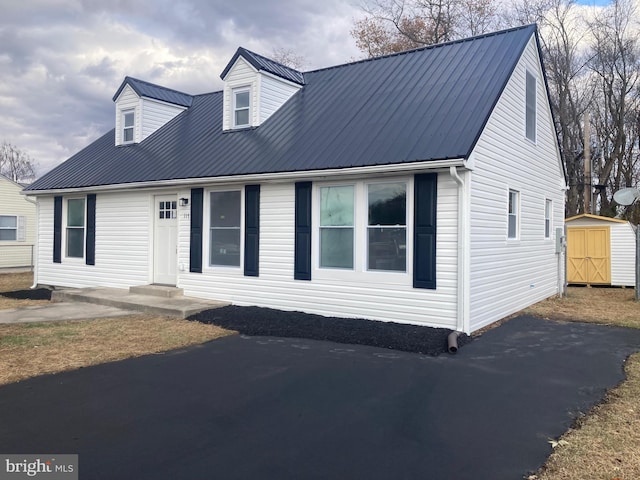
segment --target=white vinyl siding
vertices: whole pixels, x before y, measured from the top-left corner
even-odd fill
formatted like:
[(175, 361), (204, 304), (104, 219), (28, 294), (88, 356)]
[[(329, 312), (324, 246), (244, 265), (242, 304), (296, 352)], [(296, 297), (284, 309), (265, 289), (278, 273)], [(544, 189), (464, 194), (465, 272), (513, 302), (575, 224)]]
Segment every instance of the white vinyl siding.
[(40, 197), (39, 202), (39, 239), (37, 276), (36, 280), (39, 284), (72, 287), (88, 287), (101, 286), (121, 288), (150, 283), (150, 260), (152, 240), (150, 225), (150, 217), (153, 206), (153, 196), (145, 192), (119, 192), (117, 193), (99, 193), (96, 198), (96, 243), (95, 250), (96, 266), (90, 266), (81, 261), (64, 261), (60, 263), (53, 263), (53, 197)]
[[(545, 241), (540, 229), (544, 222), (544, 210), (541, 206), (547, 198), (553, 201), (551, 232), (553, 238), (556, 228), (563, 228), (564, 182), (553, 124), (543, 82), (536, 82), (536, 98), (537, 126), (536, 143), (529, 141), (523, 133), (523, 120), (525, 73), (529, 71), (542, 78), (535, 41), (532, 37), (499, 100), (470, 158), (473, 169), (471, 173), (470, 280), (470, 326), (472, 331), (505, 317), (558, 292), (559, 260), (555, 252), (555, 242)], [(508, 239), (507, 193), (509, 188), (519, 192), (519, 239), (515, 242)]]
[(15, 240), (0, 240), (0, 268), (23, 267), (30, 267), (33, 263), (33, 252), (35, 241), (35, 220), (36, 206), (21, 194), (22, 187), (0, 175), (0, 217), (10, 217), (16, 220)]
[[(189, 226), (188, 220), (181, 220), (180, 229), (179, 263), (185, 266), (185, 271), (180, 274), (178, 282), (187, 295), (226, 301), (239, 305), (254, 305), (285, 310), (298, 310), (324, 315), (364, 318), (449, 328), (456, 328), (457, 194), (455, 183), (446, 175), (440, 175), (438, 180), (437, 239), (437, 290), (414, 289), (412, 285), (412, 262), (408, 261), (407, 272), (375, 272), (320, 269), (318, 263), (317, 213), (314, 221), (315, 229), (313, 234), (314, 264), (311, 281), (298, 281), (293, 279), (294, 265), (294, 223), (295, 189), (293, 184), (261, 184), (260, 236), (260, 277), (246, 277), (240, 269), (205, 269), (204, 273), (188, 273), (189, 252), (188, 248)], [(359, 220), (363, 238), (366, 232), (366, 213), (360, 212)], [(366, 249), (356, 253), (357, 261), (364, 265), (366, 260)], [(318, 200), (318, 188), (314, 187), (314, 205)], [(383, 180), (372, 178), (371, 182)], [(412, 207), (408, 218), (412, 218)]]
[[(141, 100), (132, 88), (127, 85), (122, 91), (116, 100), (115, 110), (116, 108), (116, 128), (115, 141), (116, 145), (123, 145), (129, 143), (135, 143), (140, 141), (140, 124)], [(134, 113), (133, 140), (130, 142), (126, 142), (124, 138), (125, 121), (124, 114), (128, 112)]]
[(261, 75), (260, 105), (259, 118), (261, 124), (265, 121), (302, 87), (300, 85), (294, 84), (266, 74)]
[(176, 105), (148, 98), (142, 98), (141, 107), (142, 111), (141, 124), (141, 141), (148, 137), (175, 117), (187, 109), (186, 107)]

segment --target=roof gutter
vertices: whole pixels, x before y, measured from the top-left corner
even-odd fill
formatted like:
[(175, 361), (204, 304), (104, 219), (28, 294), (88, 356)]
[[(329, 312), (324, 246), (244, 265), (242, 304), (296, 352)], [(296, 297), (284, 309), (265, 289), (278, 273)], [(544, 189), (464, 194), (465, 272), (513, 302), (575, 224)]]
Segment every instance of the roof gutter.
[(278, 183), (296, 180), (315, 180), (340, 175), (344, 178), (351, 177), (381, 174), (386, 174), (440, 170), (447, 170), (451, 167), (465, 166), (465, 158), (450, 159), (371, 166), (353, 167), (319, 170), (240, 175), (162, 180), (68, 188), (41, 190), (23, 190), (21, 194), (33, 196), (85, 192), (100, 192), (137, 189), (152, 189), (170, 187), (201, 186), (205, 185), (231, 183)]

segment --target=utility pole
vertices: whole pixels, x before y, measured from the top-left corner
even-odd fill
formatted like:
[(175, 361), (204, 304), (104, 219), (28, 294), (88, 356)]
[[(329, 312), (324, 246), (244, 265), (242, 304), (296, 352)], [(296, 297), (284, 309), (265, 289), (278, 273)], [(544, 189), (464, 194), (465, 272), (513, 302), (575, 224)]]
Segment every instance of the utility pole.
[(584, 118), (584, 174), (585, 178), (584, 185), (584, 213), (592, 213), (592, 197), (591, 161), (590, 148), (590, 132), (589, 113), (585, 111)]

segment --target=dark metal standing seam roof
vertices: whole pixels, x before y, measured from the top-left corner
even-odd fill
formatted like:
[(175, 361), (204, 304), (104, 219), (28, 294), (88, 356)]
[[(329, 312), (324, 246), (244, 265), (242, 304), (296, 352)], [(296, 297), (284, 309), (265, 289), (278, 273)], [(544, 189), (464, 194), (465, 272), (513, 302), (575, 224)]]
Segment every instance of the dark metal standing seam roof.
[(245, 59), (257, 70), (266, 71), (274, 75), (301, 85), (304, 85), (304, 75), (303, 73), (262, 56), (241, 47), (240, 46), (220, 76), (223, 80), (238, 58), (241, 56)]
[(181, 106), (190, 107), (192, 103), (193, 98), (191, 95), (161, 86), (157, 85), (127, 76), (113, 97), (113, 101), (117, 101), (116, 100), (126, 85), (128, 85), (141, 97), (146, 97), (163, 101)]
[(222, 92), (194, 96), (192, 106), (140, 143), (116, 147), (112, 130), (31, 185), (27, 190), (46, 190), (165, 180), (347, 168), (468, 157), (529, 40), (535, 35), (535, 26), (525, 26), (488, 35), (305, 73), (305, 85), (262, 125), (253, 129), (222, 132)]

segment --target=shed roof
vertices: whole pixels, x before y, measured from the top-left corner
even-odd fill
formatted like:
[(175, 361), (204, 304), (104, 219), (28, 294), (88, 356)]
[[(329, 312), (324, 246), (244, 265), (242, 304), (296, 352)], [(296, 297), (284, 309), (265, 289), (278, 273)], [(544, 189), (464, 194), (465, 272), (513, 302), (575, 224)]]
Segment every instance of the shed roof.
[(223, 131), (222, 91), (194, 96), (190, 107), (140, 143), (126, 146), (115, 146), (115, 130), (110, 131), (29, 186), (29, 191), (74, 188), (166, 180), (333, 169), (467, 158), (471, 153), (491, 113), (529, 40), (537, 34), (535, 24), (467, 39), (304, 73), (305, 85), (259, 127), (235, 131)]
[(186, 107), (191, 107), (193, 97), (191, 95), (138, 79), (128, 76), (127, 75), (113, 97), (113, 101), (115, 101), (127, 84), (141, 97), (145, 97), (162, 101)]
[(578, 214), (580, 215), (573, 216), (565, 219), (565, 223), (569, 223), (576, 220), (583, 219), (590, 219), (597, 220), (605, 222), (618, 223), (629, 223), (628, 221), (620, 219), (602, 216), (590, 214)]

